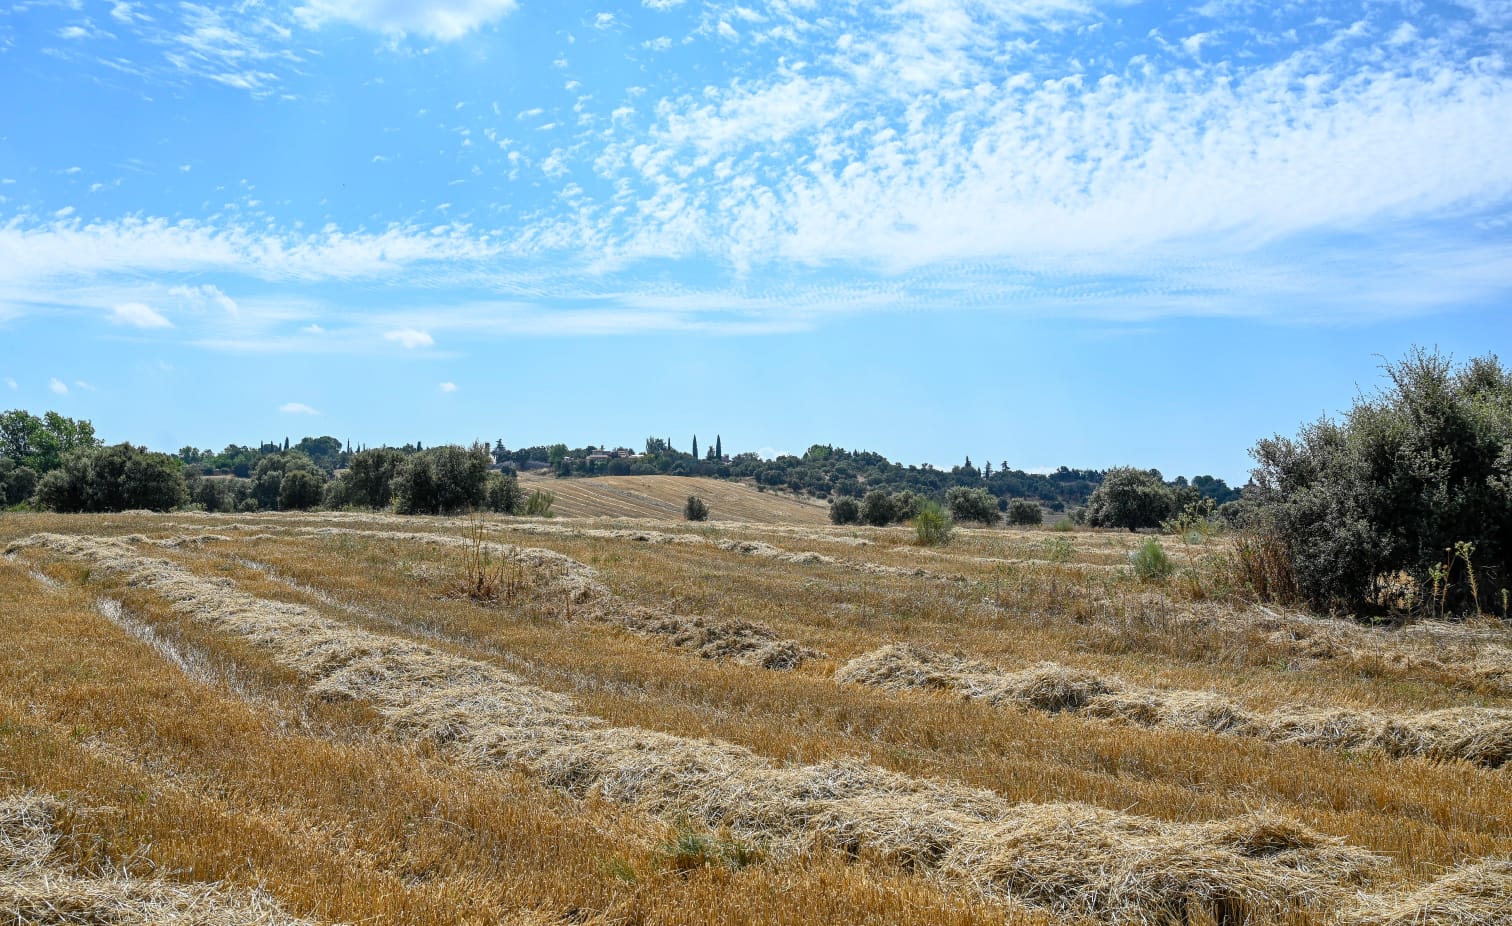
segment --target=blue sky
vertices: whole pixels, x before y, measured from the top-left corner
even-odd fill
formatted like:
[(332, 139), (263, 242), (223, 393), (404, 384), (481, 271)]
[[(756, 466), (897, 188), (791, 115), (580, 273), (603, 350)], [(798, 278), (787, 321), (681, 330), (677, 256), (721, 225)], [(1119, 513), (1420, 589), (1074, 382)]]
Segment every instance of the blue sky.
[(509, 0), (240, 2), (236, 3), (12, 2), (0, 17), (0, 406), (90, 417), (104, 437), (171, 449), (327, 433), (358, 442), (640, 443), (647, 435), (723, 437), (726, 449), (800, 452), (815, 440), (878, 450), (904, 462), (986, 460), (1025, 468), (1137, 464), (1244, 481), (1253, 440), (1342, 408), (1415, 342), (1466, 356), (1506, 349), (1512, 265), (1512, 0), (1341, 3), (1210, 0), (1202, 4), (1081, 0), (883, 0), (876, 2), (646, 0), (597, 5)]

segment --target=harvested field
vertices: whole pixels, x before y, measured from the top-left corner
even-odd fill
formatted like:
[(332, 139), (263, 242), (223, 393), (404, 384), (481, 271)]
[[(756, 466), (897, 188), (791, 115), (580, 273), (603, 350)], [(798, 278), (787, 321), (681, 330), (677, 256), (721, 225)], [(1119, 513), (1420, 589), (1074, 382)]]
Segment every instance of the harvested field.
[(820, 525), (828, 523), (828, 505), (824, 502), (775, 491), (758, 491), (754, 486), (723, 480), (675, 476), (614, 476), (589, 479), (559, 479), (526, 475), (521, 480), (521, 487), (526, 493), (538, 488), (555, 494), (554, 513), (561, 517), (636, 518), (676, 521), (681, 519), (688, 495), (699, 495), (710, 505), (710, 521)]
[[(45, 743), (0, 753), (15, 785), (80, 800), (81, 873), (121, 864), (151, 881), (146, 852), (174, 884), (222, 883), (225, 896), (245, 898), (258, 886), (289, 915), (330, 922), (710, 922), (1505, 923), (1506, 859), (1512, 855), (1512, 784), (1497, 727), (1512, 705), (1491, 687), (1467, 687), (1417, 664), (1366, 673), (1340, 659), (1281, 660), (1258, 642), (1255, 610), (1161, 592), (1174, 609), (1230, 620), (1251, 649), (1220, 649), (1190, 627), (1113, 637), (1154, 593), (1120, 577), (1123, 537), (1077, 533), (1071, 563), (1031, 555), (1049, 532), (969, 531), (941, 557), (901, 545), (895, 532), (811, 526), (488, 520), (488, 553), (519, 573), (518, 592), (485, 602), (452, 593), (476, 522), (359, 514), (6, 518), (0, 580), (25, 605), (1, 615), (0, 671), (0, 744)], [(1459, 662), (1495, 656), (1508, 637), (1492, 626), (1374, 634), (1407, 651), (1438, 646)], [(1107, 613), (1054, 618), (1047, 585), (1084, 603), (1107, 600)], [(169, 807), (193, 844), (154, 836), (153, 804)], [(242, 762), (259, 735), (265, 737), (275, 788)], [(899, 691), (935, 686), (967, 697), (926, 698)], [(129, 697), (150, 679), (173, 696)], [(531, 547), (500, 542), (500, 533), (529, 536)]]
[(1263, 739), (1325, 749), (1378, 751), (1393, 758), (1412, 757), (1464, 761), (1496, 769), (1512, 759), (1512, 709), (1461, 708), (1397, 715), (1293, 704), (1267, 712), (1254, 712), (1213, 693), (1149, 688), (1048, 662), (1011, 672), (979, 661), (905, 645), (891, 645), (853, 659), (836, 674), (839, 680), (893, 690), (930, 689), (949, 691), (997, 705), (1011, 705), (1047, 712), (1073, 712), (1089, 717), (1144, 726), (1162, 726)]
[(92, 876), (78, 874), (63, 857), (56, 817), (64, 804), (51, 797), (23, 792), (0, 798), (0, 914), (7, 922), (70, 924), (161, 924), (165, 926), (300, 926), (308, 921), (289, 917), (264, 893), (228, 891), (209, 885), (136, 878), (109, 871)]

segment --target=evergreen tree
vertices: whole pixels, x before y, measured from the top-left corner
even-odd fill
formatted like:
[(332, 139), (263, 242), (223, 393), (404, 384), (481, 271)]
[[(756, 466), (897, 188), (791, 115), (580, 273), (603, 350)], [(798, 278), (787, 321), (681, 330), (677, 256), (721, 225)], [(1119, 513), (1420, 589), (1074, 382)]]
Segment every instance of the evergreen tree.
[(723, 461), (722, 442), (721, 437), (717, 434), (716, 436), (715, 457), (716, 462)]
[(698, 445), (696, 435), (694, 435), (692, 443), (692, 449), (691, 453), (692, 457), (696, 460), (698, 456)]
[(284, 441), (282, 449), (286, 453), (290, 448), (290, 441), (287, 435)]

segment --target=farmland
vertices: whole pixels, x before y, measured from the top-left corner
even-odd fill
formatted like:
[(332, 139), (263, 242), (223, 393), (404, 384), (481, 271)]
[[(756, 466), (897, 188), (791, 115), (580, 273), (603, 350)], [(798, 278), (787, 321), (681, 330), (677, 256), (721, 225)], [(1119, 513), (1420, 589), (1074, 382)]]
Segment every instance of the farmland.
[(8, 515), (0, 522), (0, 789), (7, 915), (29, 923), (59, 910), (87, 921), (196, 922), (589, 923), (1512, 922), (1512, 764), (1512, 637), (1497, 620), (1384, 629), (1252, 604), (1224, 582), (1224, 537), (1192, 546), (1164, 538), (1182, 573), (1165, 584), (1139, 584), (1125, 564), (1139, 536), (1116, 532), (960, 529), (947, 547), (919, 549), (906, 528), (829, 527), (818, 509), (728, 483), (704, 492), (719, 520), (694, 525), (674, 519), (685, 481), (591, 483), (596, 496), (559, 492), (558, 518), (435, 518), (353, 513)]

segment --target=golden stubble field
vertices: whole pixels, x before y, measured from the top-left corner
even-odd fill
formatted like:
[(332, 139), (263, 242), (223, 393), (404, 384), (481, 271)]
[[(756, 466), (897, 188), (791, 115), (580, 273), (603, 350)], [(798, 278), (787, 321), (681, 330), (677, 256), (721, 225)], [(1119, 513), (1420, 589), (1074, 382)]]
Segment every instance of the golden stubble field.
[[(0, 842), (3, 922), (362, 923), (611, 923), (1512, 922), (1512, 807), (1512, 635), (1497, 622), (1380, 630), (1247, 604), (1202, 568), (1223, 546), (1166, 545), (1194, 577), (1141, 587), (1123, 565), (1136, 537), (1099, 532), (963, 531), (937, 551), (909, 546), (909, 531), (800, 524), (280, 513), (260, 515), (3, 516), (0, 524)], [(493, 601), (463, 595), (468, 561), (483, 559), (496, 575)]]

